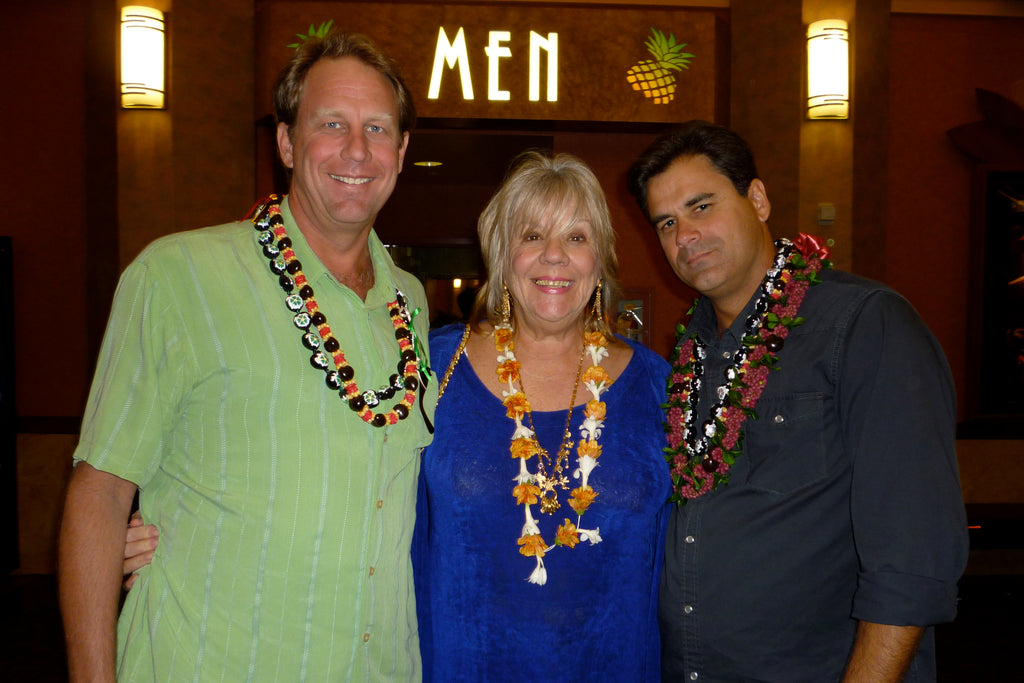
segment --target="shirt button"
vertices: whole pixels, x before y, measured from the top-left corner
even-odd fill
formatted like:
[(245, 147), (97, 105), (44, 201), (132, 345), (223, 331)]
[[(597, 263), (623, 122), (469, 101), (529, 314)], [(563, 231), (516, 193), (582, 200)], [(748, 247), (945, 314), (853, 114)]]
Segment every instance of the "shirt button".
[(692, 605), (685, 605), (683, 609), (684, 613), (686, 614), (690, 614), (692, 613), (694, 609)]
[(699, 674), (696, 672), (690, 672), (689, 677), (690, 680), (696, 680), (699, 678)]
[(382, 499), (378, 499), (376, 502), (376, 507), (379, 509), (381, 509), (383, 505), (383, 501)]
[(783, 415), (779, 414), (775, 416), (774, 415), (773, 422), (776, 424), (782, 424), (785, 422), (785, 418)]
[(375, 568), (371, 566), (369, 569), (369, 576), (373, 576), (375, 572)]
[(722, 354), (722, 358), (727, 360), (731, 358), (732, 356), (732, 352), (728, 351), (724, 351)]
[(691, 544), (695, 542), (695, 537), (691, 535), (687, 535), (684, 540), (686, 544)]
[(363, 636), (363, 641), (364, 643), (369, 641), (370, 637), (370, 634), (368, 633), (364, 633)]

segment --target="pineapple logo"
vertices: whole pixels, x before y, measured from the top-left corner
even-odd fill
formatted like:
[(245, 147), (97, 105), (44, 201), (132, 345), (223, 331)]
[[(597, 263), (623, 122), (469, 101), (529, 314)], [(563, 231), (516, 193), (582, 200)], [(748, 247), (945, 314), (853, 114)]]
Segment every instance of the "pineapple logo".
[(668, 104), (673, 100), (676, 89), (676, 77), (670, 72), (689, 68), (689, 62), (696, 55), (682, 51), (686, 43), (677, 44), (674, 35), (670, 34), (667, 40), (663, 32), (652, 28), (652, 33), (645, 43), (653, 59), (641, 59), (627, 71), (626, 78), (634, 90), (642, 91), (646, 98), (653, 98), (653, 104)]

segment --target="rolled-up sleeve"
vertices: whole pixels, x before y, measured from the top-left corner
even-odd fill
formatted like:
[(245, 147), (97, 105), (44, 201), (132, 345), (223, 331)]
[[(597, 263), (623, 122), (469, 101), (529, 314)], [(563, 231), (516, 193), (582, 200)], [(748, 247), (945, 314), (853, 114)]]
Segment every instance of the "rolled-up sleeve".
[(949, 369), (940, 346), (907, 301), (895, 293), (882, 290), (870, 294), (849, 324), (845, 347), (836, 361), (840, 370), (839, 396), (847, 445), (853, 461), (851, 515), (860, 571), (851, 615), (858, 620), (895, 625), (929, 625), (954, 619), (958, 580), (967, 562), (968, 538), (955, 451), (955, 395)]

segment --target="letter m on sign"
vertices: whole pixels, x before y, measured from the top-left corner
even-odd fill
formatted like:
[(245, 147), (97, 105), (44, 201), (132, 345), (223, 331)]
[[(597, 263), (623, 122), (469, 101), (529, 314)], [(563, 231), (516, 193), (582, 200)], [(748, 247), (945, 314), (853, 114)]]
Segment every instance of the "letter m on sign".
[(435, 100), (439, 98), (442, 77), (445, 65), (450, 69), (458, 68), (460, 75), (464, 101), (474, 99), (469, 67), (468, 54), (463, 27), (460, 27), (454, 41), (450, 42), (443, 27), (440, 27), (438, 35), (432, 71), (428, 93), (428, 99)]

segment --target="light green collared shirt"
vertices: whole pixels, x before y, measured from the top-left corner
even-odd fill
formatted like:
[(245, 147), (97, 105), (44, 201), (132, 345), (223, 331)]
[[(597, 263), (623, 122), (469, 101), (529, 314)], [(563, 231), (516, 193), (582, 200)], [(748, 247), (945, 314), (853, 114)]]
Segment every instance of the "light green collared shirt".
[[(119, 285), (74, 458), (138, 484), (143, 519), (158, 526), (162, 535), (155, 557), (127, 598), (119, 623), (118, 678), (125, 681), (268, 681), (419, 680), (420, 664), (409, 550), (413, 525), (419, 449), (431, 441), (417, 401), (408, 418), (384, 429), (367, 425), (324, 382), (324, 372), (313, 368), (280, 288), (247, 221), (169, 236), (153, 243), (127, 268)], [(427, 328), (425, 296), (416, 278), (396, 268), (374, 233), (369, 238), (376, 282), (364, 301), (330, 275), (298, 230), (285, 201), (281, 208), (297, 257), (362, 389), (382, 387), (396, 370), (400, 354), (387, 308), (397, 286), (407, 297), (410, 309), (423, 308), (414, 325), (425, 345)], [(430, 382), (425, 407), (432, 420), (438, 385)]]

